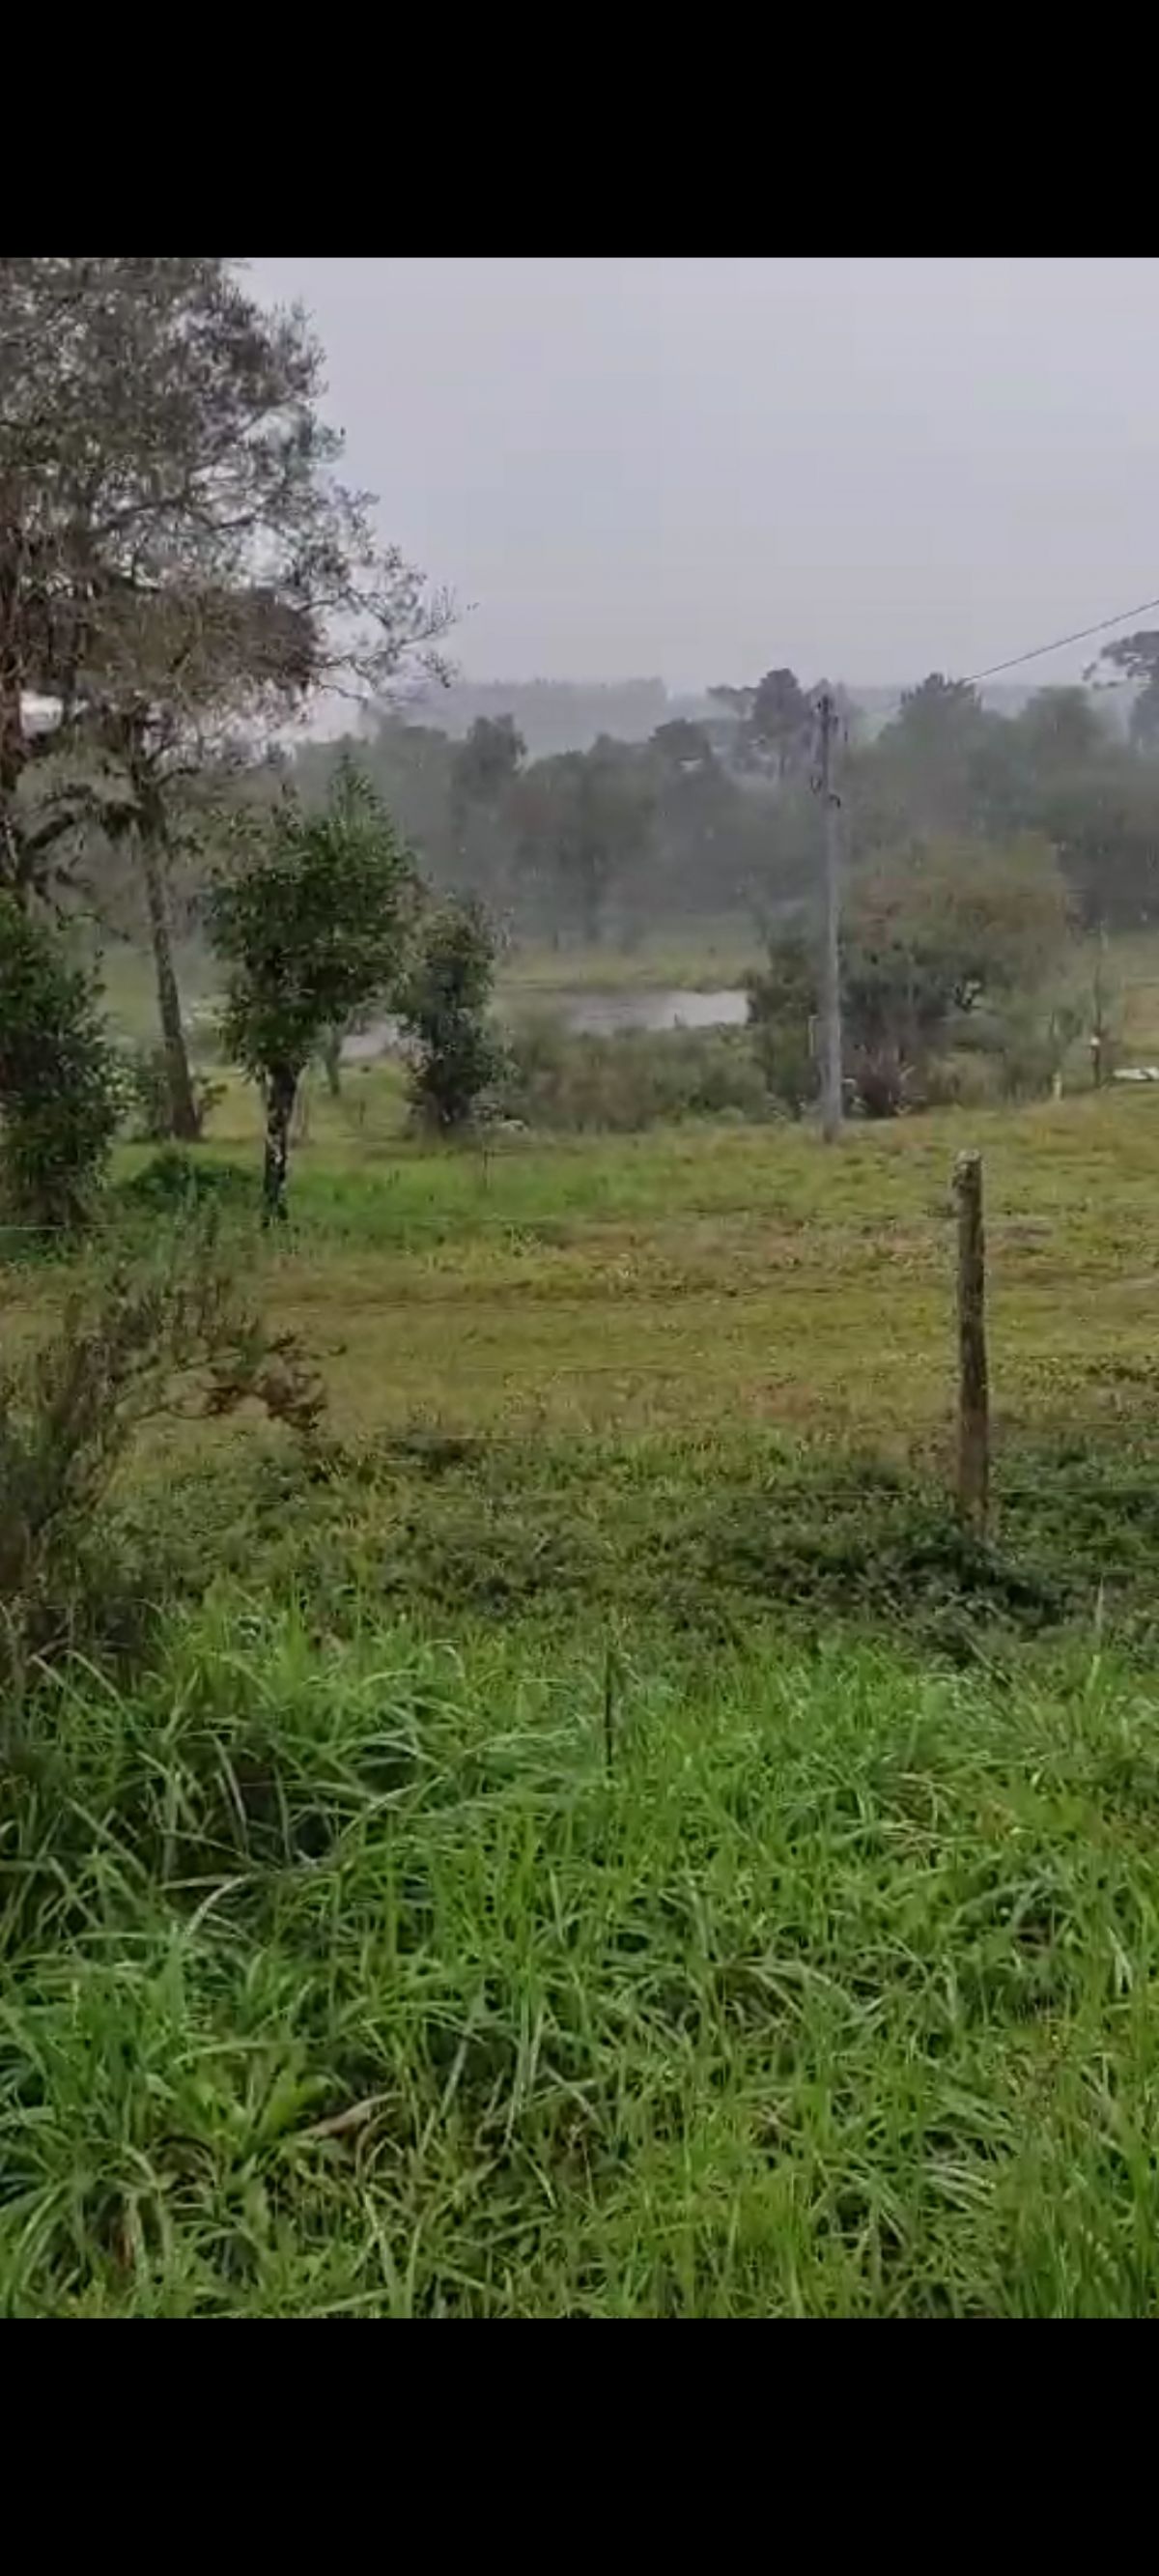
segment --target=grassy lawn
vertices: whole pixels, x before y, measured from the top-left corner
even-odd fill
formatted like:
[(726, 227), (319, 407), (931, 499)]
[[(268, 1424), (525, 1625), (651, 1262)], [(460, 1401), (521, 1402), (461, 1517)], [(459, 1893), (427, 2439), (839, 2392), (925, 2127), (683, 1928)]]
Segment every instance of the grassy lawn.
[[(290, 1238), (262, 1254), (265, 1298), (278, 1321), (299, 1327), (319, 1353), (342, 1428), (397, 1428), (421, 1417), (446, 1427), (639, 1431), (781, 1427), (816, 1438), (855, 1437), (889, 1448), (929, 1442), (946, 1426), (953, 1391), (951, 1163), (964, 1142), (985, 1153), (995, 1400), (1000, 1428), (1118, 1417), (1125, 1383), (1145, 1384), (1156, 1339), (1155, 1173), (1159, 1160), (1159, 1096), (1117, 1092), (1012, 1112), (961, 1112), (855, 1129), (828, 1155), (809, 1132), (788, 1126), (687, 1128), (616, 1139), (507, 1140), (486, 1152), (420, 1152), (405, 1140), (396, 1077), (382, 1069), (350, 1076), (342, 1103), (311, 1098), (308, 1139), (295, 1153)], [(210, 1155), (257, 1170), (257, 1119), (254, 1098), (235, 1086), (216, 1116)]]
[(759, 960), (762, 945), (758, 931), (744, 922), (726, 919), (641, 939), (633, 949), (521, 944), (505, 962), (499, 979), (502, 996), (582, 990), (717, 989), (735, 987)]

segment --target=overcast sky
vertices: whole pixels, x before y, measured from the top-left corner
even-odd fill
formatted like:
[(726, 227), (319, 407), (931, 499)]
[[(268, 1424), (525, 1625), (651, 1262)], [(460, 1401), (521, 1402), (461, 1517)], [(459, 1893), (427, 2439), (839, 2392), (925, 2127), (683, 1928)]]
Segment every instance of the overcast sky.
[[(349, 474), (379, 493), (383, 529), (467, 606), (453, 648), (472, 677), (661, 675), (674, 687), (751, 678), (770, 665), (862, 683), (909, 680), (936, 666), (960, 674), (1159, 592), (1159, 259), (354, 259), (255, 260), (261, 291), (308, 306), (328, 354), (331, 414), (347, 431)], [(1090, 646), (1035, 666), (1039, 682), (1078, 675)]]

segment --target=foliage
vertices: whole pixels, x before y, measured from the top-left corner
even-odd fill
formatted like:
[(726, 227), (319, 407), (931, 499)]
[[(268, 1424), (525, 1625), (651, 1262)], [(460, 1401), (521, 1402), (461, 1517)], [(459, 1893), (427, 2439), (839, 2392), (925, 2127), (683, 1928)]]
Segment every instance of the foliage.
[(151, 1220), (160, 1214), (172, 1217), (199, 1209), (241, 1213), (252, 1209), (252, 1179), (246, 1170), (236, 1163), (195, 1156), (180, 1145), (170, 1142), (113, 1185), (111, 1195), (117, 1217), (147, 1215)]
[(817, 1096), (817, 1072), (813, 1035), (818, 1004), (817, 965), (813, 944), (799, 927), (792, 927), (768, 939), (764, 966), (747, 976), (748, 1022), (756, 1057), (771, 1097), (796, 1116)]
[(403, 940), (415, 890), (412, 861), (398, 841), (388, 815), (363, 773), (347, 760), (336, 773), (325, 810), (311, 814), (290, 792), (250, 836), (239, 869), (216, 878), (206, 907), (210, 940), (228, 976), (223, 1032), (227, 1049), (262, 1087), (268, 1111), (264, 1202), (267, 1216), (284, 1217), (289, 1124), (301, 1075), (332, 1029), (345, 1027), (391, 991), (401, 973)]
[[(843, 929), (842, 984), (846, 1074), (866, 1115), (896, 1115), (937, 1057), (958, 1043), (966, 1026), (1011, 996), (1035, 993), (1058, 961), (1068, 929), (1065, 890), (1049, 849), (1028, 839), (1000, 854), (975, 845), (948, 843), (920, 846), (860, 873), (852, 886)], [(797, 1108), (813, 1093), (808, 1035), (819, 1007), (816, 959), (799, 929), (774, 936), (763, 972), (749, 979), (749, 1016), (760, 1058), (775, 1095)]]
[(1130, 713), (1130, 737), (1138, 747), (1150, 753), (1159, 745), (1159, 631), (1145, 630), (1117, 640), (1104, 647), (1100, 659), (1114, 671), (1133, 684), (1136, 690)]
[(1156, 2067), (1155, 1688), (1107, 1659), (956, 1676), (875, 1642), (810, 1655), (755, 1635), (713, 1658), (694, 1639), (558, 1644), (516, 1627), (446, 1647), (364, 1610), (354, 1636), (336, 1647), (290, 1609), (229, 1601), (174, 1624), (156, 1676), (119, 1692), (80, 1676), (55, 1706), (51, 1766), (4, 1784), (9, 2000), (0, 2034), (7, 2188), (0, 2216), (0, 2303), (9, 2316), (780, 2317), (1146, 2316), (1159, 2298), (1159, 2198), (1150, 2146)]
[[(199, 1134), (169, 928), (169, 889), (178, 852), (210, 819), (223, 777), (252, 760), (261, 729), (337, 678), (380, 691), (409, 654), (431, 657), (450, 615), (396, 550), (379, 546), (368, 501), (337, 480), (342, 441), (321, 417), (322, 355), (302, 312), (272, 313), (244, 291), (233, 262), (221, 259), (51, 260), (0, 261), (0, 880), (20, 896), (73, 880), (94, 847), (130, 849), (144, 879), (174, 1134), (190, 1142)], [(30, 691), (43, 694), (52, 720), (34, 728), (27, 719)]]
[(211, 1226), (185, 1223), (142, 1262), (116, 1264), (80, 1285), (69, 1298), (58, 1326), (27, 1362), (0, 1366), (0, 1693), (20, 1697), (31, 1665), (115, 1632), (122, 1607), (100, 1517), (112, 1480), (143, 1425), (178, 1409), (219, 1417), (252, 1398), (307, 1439), (317, 1430), (324, 1399), (292, 1336), (269, 1334), (240, 1296)]
[(78, 1231), (87, 1221), (118, 1119), (115, 1057), (86, 974), (70, 960), (62, 933), (49, 918), (23, 913), (11, 895), (0, 893), (0, 1187), (10, 1217), (19, 1224), (52, 1230)]
[(502, 1072), (503, 1053), (486, 1019), (494, 980), (496, 945), (494, 929), (477, 899), (442, 901), (422, 921), (416, 956), (397, 996), (397, 1013), (412, 1045), (409, 1093), (419, 1122), (445, 1135), (466, 1127)]
[(903, 1103), (908, 1080), (951, 1042), (956, 1029), (981, 1007), (1040, 985), (1060, 954), (1068, 926), (1065, 891), (1049, 849), (1028, 841), (999, 854), (966, 845), (935, 845), (881, 866), (859, 881), (852, 898), (842, 962), (848, 1067), (863, 1106), (869, 1115), (893, 1114)]
[[(970, 1119), (986, 1161), (996, 1445), (995, 1544), (965, 1543), (947, 1506), (953, 1225), (946, 1192), (958, 1118), (861, 1129), (831, 1158), (791, 1124), (512, 1145), (483, 1158), (426, 1151), (397, 1134), (398, 1086), (376, 1067), (365, 1134), (322, 1103), (298, 1232), (265, 1277), (272, 1316), (335, 1315), (324, 1363), (338, 1446), (298, 1450), (249, 1422), (146, 1421), (97, 1501), (98, 1543), (57, 1559), (1, 1787), (5, 2188), (0, 2193), (0, 2307), (14, 2314), (1130, 2313), (1156, 2304), (1157, 2207), (1148, 2148), (1156, 2082), (1159, 1394), (1144, 1294), (1154, 1216), (1154, 1096), (1114, 1094)], [(45, 1282), (4, 1277), (12, 1335), (44, 1331)], [(1154, 954), (1139, 948), (1130, 1020), (1155, 1005)], [(200, 1189), (218, 1165), (215, 1144), (187, 1161)], [(164, 1401), (201, 1406), (201, 1367)]]
[(755, 1119), (767, 1113), (767, 1097), (738, 1031), (723, 1030), (620, 1031), (613, 1034), (567, 1033), (555, 1019), (526, 1019), (510, 1037), (503, 1100), (507, 1112), (535, 1131), (636, 1133), (665, 1121), (729, 1115)]
[[(166, 1143), (173, 1135), (173, 1107), (169, 1060), (164, 1043), (156, 1040), (139, 1042), (122, 1060), (132, 1134), (138, 1141)], [(203, 1133), (209, 1116), (223, 1095), (223, 1086), (201, 1071), (191, 1076), (199, 1136)]]
[(755, 688), (747, 725), (748, 739), (753, 746), (771, 753), (780, 778), (791, 766), (801, 767), (807, 758), (812, 730), (811, 701), (791, 669), (781, 668), (766, 672)]
[(319, 413), (323, 357), (303, 314), (266, 311), (224, 259), (16, 260), (0, 262), (0, 484), (5, 496), (0, 548), (0, 815), (9, 880), (26, 885), (34, 858), (17, 847), (14, 792), (40, 749), (23, 712), (30, 691), (55, 699), (60, 716), (50, 749), (95, 736), (109, 753), (144, 754), (176, 742), (187, 723), (274, 707), (345, 671), (372, 688), (386, 684), (407, 652), (427, 647), (447, 622), (446, 602), (428, 600), (418, 575), (375, 537), (369, 503), (337, 481), (341, 441)]
[(453, 781), (456, 794), (465, 803), (494, 804), (512, 784), (526, 758), (526, 745), (509, 713), (493, 718), (479, 717), (474, 720), (463, 743), (456, 750), (453, 761)]
[(589, 754), (567, 753), (537, 764), (523, 776), (518, 807), (521, 869), (547, 894), (549, 904), (594, 945), (606, 934), (612, 897), (622, 897), (633, 870), (640, 866), (649, 845), (656, 815), (656, 784), (647, 754), (601, 736)]

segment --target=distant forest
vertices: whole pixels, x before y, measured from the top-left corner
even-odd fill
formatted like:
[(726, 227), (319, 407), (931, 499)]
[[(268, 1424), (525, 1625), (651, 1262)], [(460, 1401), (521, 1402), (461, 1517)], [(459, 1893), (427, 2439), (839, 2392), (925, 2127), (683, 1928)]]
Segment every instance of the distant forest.
[[(467, 734), (475, 720), (511, 716), (532, 760), (567, 751), (587, 751), (602, 734), (626, 742), (644, 742), (667, 721), (711, 721), (715, 706), (710, 692), (672, 692), (660, 677), (604, 682), (541, 679), (480, 681), (458, 677), (447, 689), (432, 690), (415, 700), (411, 721), (433, 724), (456, 739)], [(904, 694), (902, 687), (854, 687), (849, 690), (850, 703), (856, 707), (862, 731), (870, 737)], [(1017, 715), (1034, 692), (1032, 686), (995, 682), (981, 693), (986, 708), (1007, 716)]]
[[(610, 684), (457, 682), (411, 706), (387, 711), (355, 737), (300, 746), (293, 771), (307, 799), (321, 799), (342, 749), (356, 752), (436, 886), (477, 894), (515, 937), (632, 946), (656, 926), (743, 916), (761, 930), (809, 900), (818, 865), (819, 814), (812, 788), (814, 690), (784, 667), (749, 685), (722, 684), (696, 699), (669, 695), (660, 679)], [(836, 691), (845, 721), (840, 786), (851, 867), (933, 848), (966, 871), (971, 855), (1034, 842), (1055, 855), (1077, 919), (1086, 926), (1141, 924), (1159, 911), (1159, 636), (1142, 633), (1112, 647), (1104, 658), (1107, 687), (996, 688), (986, 699), (972, 686), (935, 673), (891, 701), (883, 691)]]

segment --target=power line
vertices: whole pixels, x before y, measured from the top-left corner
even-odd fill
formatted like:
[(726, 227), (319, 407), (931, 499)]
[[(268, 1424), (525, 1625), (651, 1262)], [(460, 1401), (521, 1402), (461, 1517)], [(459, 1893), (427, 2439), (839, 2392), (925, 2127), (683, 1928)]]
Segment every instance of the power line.
[[(961, 685), (973, 686), (984, 680), (1026, 664), (1076, 642), (1090, 639), (1132, 619), (1159, 610), (1159, 597), (1149, 599), (1079, 629), (1005, 658), (966, 675)], [(898, 714), (909, 691), (903, 690), (885, 710), (873, 709), (879, 732)]]
[(1088, 639), (1130, 619), (1159, 609), (1159, 598), (1151, 598), (1084, 627), (1006, 658), (966, 676), (966, 684), (970, 685), (1022, 665), (1073, 643)]

